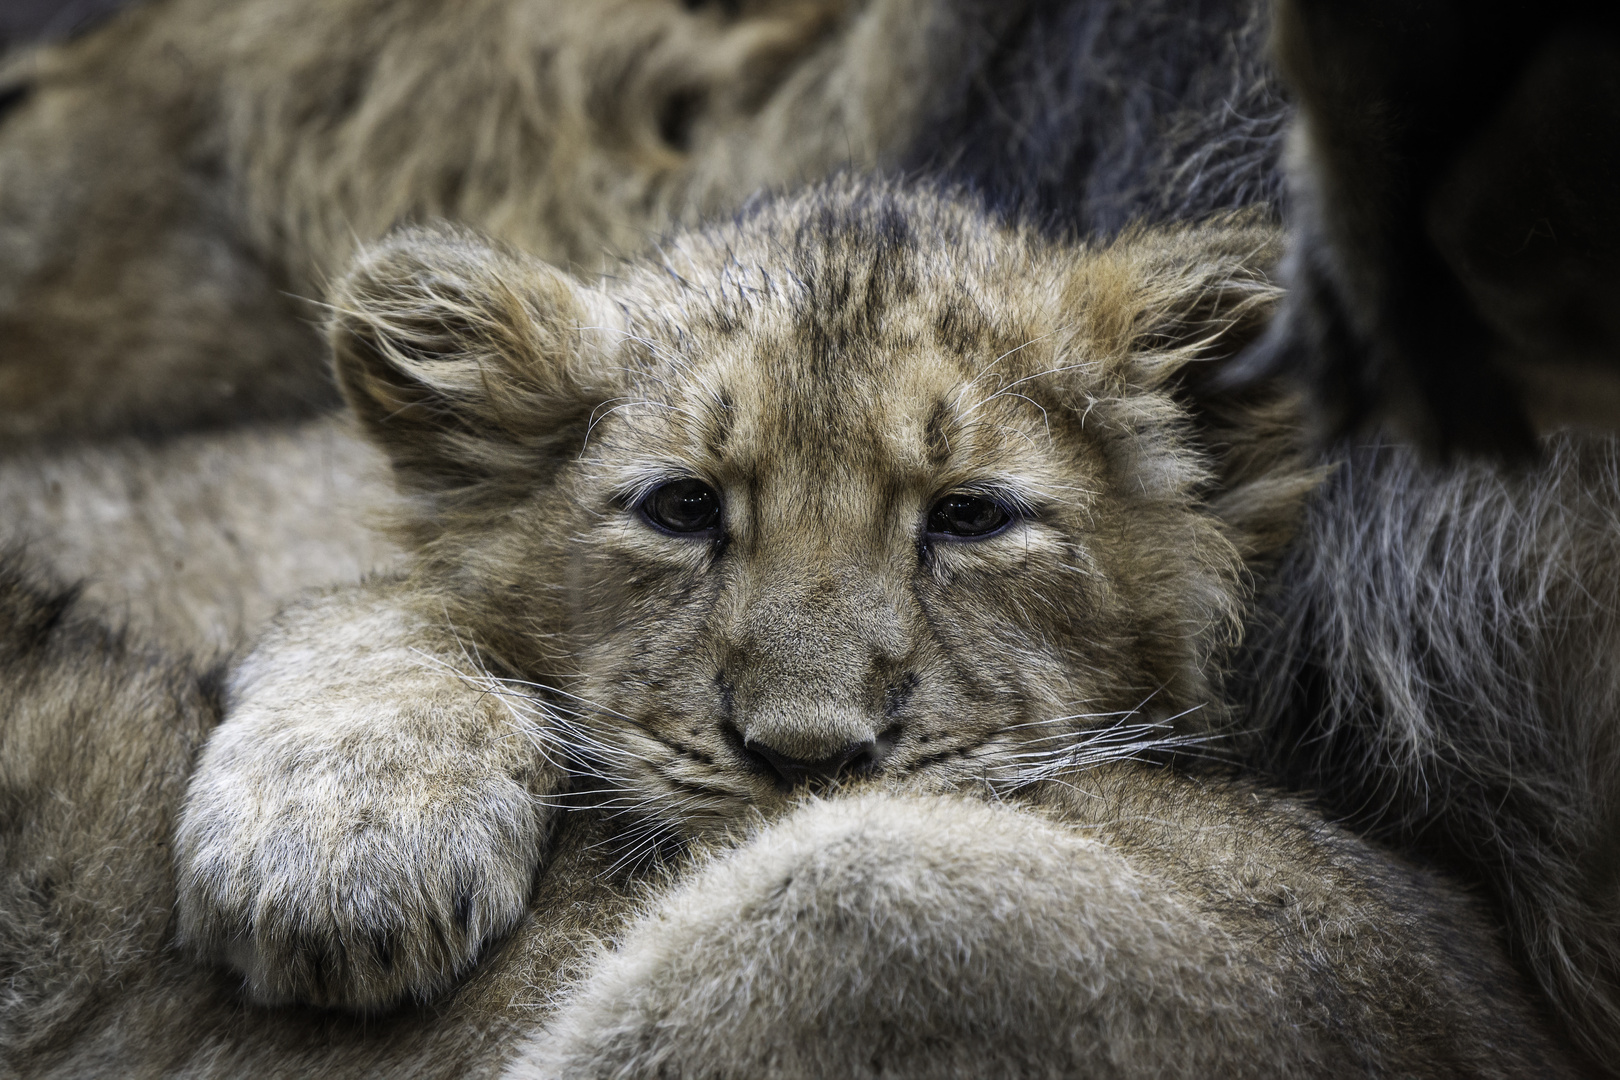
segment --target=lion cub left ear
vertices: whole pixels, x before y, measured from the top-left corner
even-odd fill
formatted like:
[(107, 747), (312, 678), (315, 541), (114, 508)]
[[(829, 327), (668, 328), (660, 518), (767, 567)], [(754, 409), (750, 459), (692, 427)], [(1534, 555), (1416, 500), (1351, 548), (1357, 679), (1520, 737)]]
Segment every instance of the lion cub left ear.
[(598, 294), (539, 261), (496, 248), (469, 231), (443, 227), (403, 229), (362, 255), (335, 292), (329, 333), (339, 385), (370, 437), (388, 452), (402, 488), (415, 495), (469, 499), (498, 495), (508, 485), (528, 489), (567, 451), (579, 445), (592, 411), (614, 393), (609, 385), (616, 373), (601, 328), (613, 314)]
[[(1327, 474), (1310, 460), (1299, 394), (1281, 379), (1230, 389), (1227, 368), (1264, 332), (1284, 293), (1273, 277), (1283, 248), (1280, 230), (1249, 215), (1237, 214), (1201, 224), (1131, 230), (1080, 264), (1068, 284), (1067, 307), (1077, 313), (1075, 330), (1093, 353), (1113, 358), (1114, 369), (1129, 387), (1166, 394), (1179, 408), (1178, 434), (1204, 452), (1212, 475), (1206, 500), (1246, 559), (1265, 560), (1279, 554), (1297, 530), (1307, 497)], [(1154, 425), (1164, 417), (1141, 418)]]

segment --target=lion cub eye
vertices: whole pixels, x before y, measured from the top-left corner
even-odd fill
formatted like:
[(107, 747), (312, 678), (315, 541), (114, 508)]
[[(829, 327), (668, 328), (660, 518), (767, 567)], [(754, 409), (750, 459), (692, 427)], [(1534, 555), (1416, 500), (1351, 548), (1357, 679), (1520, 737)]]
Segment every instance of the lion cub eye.
[(720, 496), (713, 488), (699, 480), (687, 478), (663, 484), (651, 491), (640, 504), (641, 514), (655, 527), (665, 532), (675, 534), (698, 534), (710, 532), (718, 528), (721, 512)]
[(974, 539), (986, 538), (1002, 531), (1012, 522), (1012, 515), (996, 501), (982, 496), (960, 493), (941, 498), (930, 510), (927, 522), (927, 532), (932, 535)]

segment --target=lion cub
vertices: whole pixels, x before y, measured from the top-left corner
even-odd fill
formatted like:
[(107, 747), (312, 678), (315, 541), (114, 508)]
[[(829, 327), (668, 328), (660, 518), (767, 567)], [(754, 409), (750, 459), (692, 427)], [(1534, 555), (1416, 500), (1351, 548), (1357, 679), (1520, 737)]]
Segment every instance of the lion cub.
[(1246, 564), (1278, 546), (1316, 477), (1295, 459), (1288, 403), (1264, 398), (1220, 402), (1198, 393), (1204, 370), (1249, 342), (1275, 301), (1273, 231), (1243, 221), (1134, 234), (1102, 250), (1057, 244), (940, 195), (846, 181), (747, 209), (734, 221), (683, 235), (594, 287), (453, 229), (406, 231), (363, 258), (333, 299), (337, 374), (363, 425), (392, 458), (403, 499), (398, 529), (415, 556), (408, 574), (317, 597), (286, 613), (233, 677), (229, 717), (204, 752), (179, 826), (180, 920), (191, 948), (243, 971), (258, 998), (373, 1007), (442, 989), (523, 916), (560, 799), (581, 800), (623, 815), (627, 859), (728, 830), (791, 805), (806, 788), (872, 780), (1009, 795), (1086, 766), (1184, 746), (1222, 719), (1211, 684), (1241, 608)]

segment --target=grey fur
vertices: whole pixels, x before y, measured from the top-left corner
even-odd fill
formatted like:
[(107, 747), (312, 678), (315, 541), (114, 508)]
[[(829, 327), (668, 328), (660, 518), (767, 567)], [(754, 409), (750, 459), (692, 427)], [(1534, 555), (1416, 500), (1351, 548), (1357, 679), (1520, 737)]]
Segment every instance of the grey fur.
[(1504, 474), (1479, 463), (1437, 468), (1396, 447), (1353, 452), (1314, 502), (1299, 541), (1266, 591), (1249, 633), (1238, 694), (1258, 730), (1260, 762), (1282, 781), (1317, 793), (1331, 812), (1482, 883), (1508, 919), (1516, 952), (1570, 1025), (1573, 1036), (1605, 1062), (1620, 1044), (1620, 726), (1620, 443), (1564, 437), (1547, 444), (1547, 461), (1526, 473)]
[(1111, 237), (1132, 222), (1194, 219), (1247, 206), (1278, 212), (1282, 142), (1290, 114), (1268, 60), (1269, 5), (1259, 0), (1030, 0), (976, 65), (937, 74), (935, 124), (924, 127), (900, 156), (909, 166), (968, 187), (999, 212), (1026, 216), (1057, 233)]

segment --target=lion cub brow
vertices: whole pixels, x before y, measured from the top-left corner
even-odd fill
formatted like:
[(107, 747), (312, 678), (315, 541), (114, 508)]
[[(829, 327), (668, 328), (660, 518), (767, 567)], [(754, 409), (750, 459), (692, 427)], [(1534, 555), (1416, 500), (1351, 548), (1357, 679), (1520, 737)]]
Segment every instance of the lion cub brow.
[(1028, 520), (1051, 502), (1064, 468), (1059, 455), (1042, 405), (1028, 394), (1010, 395), (1006, 403), (986, 403), (987, 392), (956, 363), (936, 364), (937, 377), (912, 387), (893, 379), (887, 388), (863, 387), (858, 394), (828, 384), (753, 377), (759, 365), (741, 365), (740, 379), (725, 382), (720, 391), (679, 396), (662, 408), (648, 406), (633, 443), (615, 439), (612, 473), (609, 502), (634, 507), (658, 487), (692, 477), (703, 478), (737, 504), (728, 516), (735, 531), (744, 521), (793, 523), (813, 531), (857, 530), (892, 522), (904, 533), (915, 533), (926, 506), (949, 492), (982, 496)]
[[(813, 373), (803, 370), (802, 357), (784, 358), (782, 349), (714, 350), (719, 356), (694, 360), (684, 370), (663, 366), (616, 409), (614, 433), (598, 442), (604, 462), (616, 458), (615, 497), (631, 502), (654, 487), (681, 476), (702, 476), (719, 485), (813, 493), (854, 484), (899, 495), (969, 488), (1029, 511), (1048, 497), (1042, 493), (1085, 447), (1077, 425), (1052, 423), (1051, 414), (1060, 404), (1027, 365), (998, 365), (996, 355), (951, 355), (902, 341), (892, 346), (893, 364), (881, 369), (831, 356)], [(1032, 351), (1028, 358), (1052, 366), (1050, 354)], [(869, 347), (886, 348), (881, 336)]]

